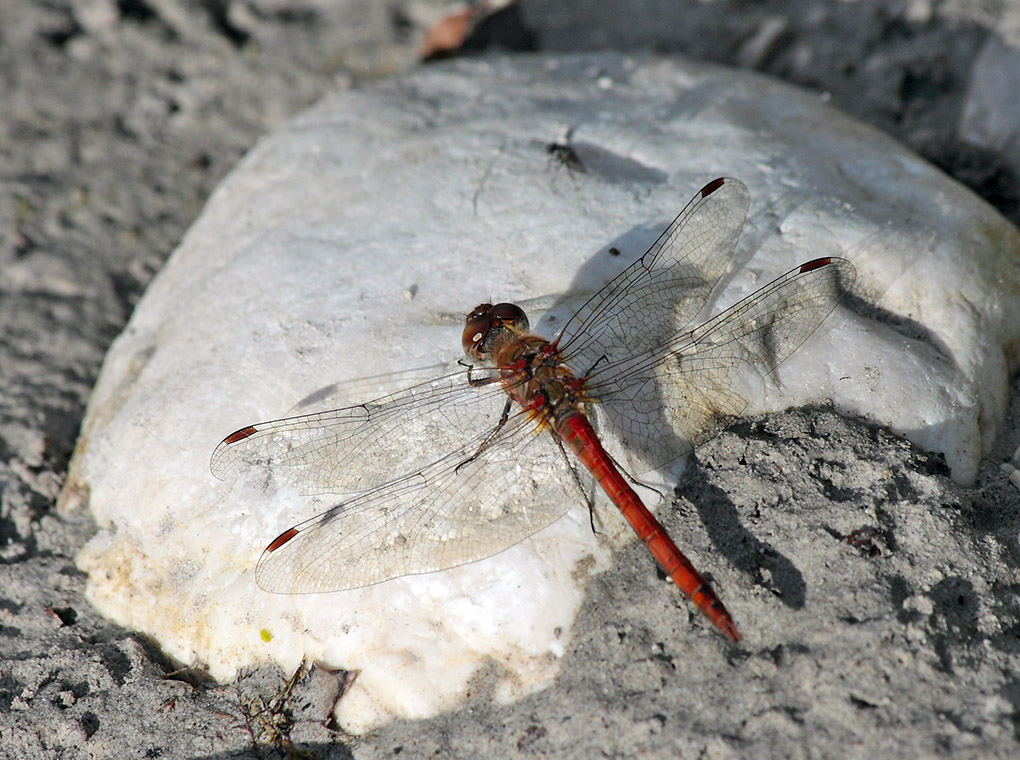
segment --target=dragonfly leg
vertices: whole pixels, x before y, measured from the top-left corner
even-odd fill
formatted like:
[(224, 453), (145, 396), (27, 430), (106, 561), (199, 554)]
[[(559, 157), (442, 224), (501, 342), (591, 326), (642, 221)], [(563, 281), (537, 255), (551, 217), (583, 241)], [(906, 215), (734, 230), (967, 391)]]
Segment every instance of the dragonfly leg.
[(508, 420), (512, 406), (513, 400), (508, 397), (499, 421), (485, 438), (479, 445), (474, 454), (456, 465), (455, 471), (459, 471), (460, 468), (474, 461), (480, 456), (487, 446), (498, 434)]

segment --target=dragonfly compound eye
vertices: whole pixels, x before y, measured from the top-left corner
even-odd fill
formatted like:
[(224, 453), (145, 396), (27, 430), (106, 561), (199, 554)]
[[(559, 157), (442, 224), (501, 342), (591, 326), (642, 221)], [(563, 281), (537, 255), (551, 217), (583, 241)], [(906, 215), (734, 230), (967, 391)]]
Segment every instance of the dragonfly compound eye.
[(462, 345), (466, 355), (474, 359), (483, 361), (489, 359), (492, 339), (503, 330), (522, 332), (529, 330), (528, 318), (520, 307), (509, 303), (494, 304), (481, 304), (468, 315), (462, 337)]
[(491, 321), (493, 327), (511, 327), (518, 331), (527, 331), (529, 328), (529, 322), (525, 313), (520, 307), (515, 304), (509, 303), (500, 303), (491, 307), (489, 314)]
[(465, 354), (474, 359), (481, 359), (479, 352), (492, 325), (491, 312), (493, 305), (486, 303), (478, 306), (467, 316), (464, 330), (462, 334), (462, 344)]

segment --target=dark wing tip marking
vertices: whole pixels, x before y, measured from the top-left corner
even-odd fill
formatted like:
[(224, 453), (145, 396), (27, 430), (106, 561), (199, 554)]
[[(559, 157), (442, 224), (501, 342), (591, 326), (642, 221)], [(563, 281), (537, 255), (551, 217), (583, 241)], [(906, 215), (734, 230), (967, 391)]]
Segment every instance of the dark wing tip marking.
[(831, 257), (825, 257), (812, 260), (801, 265), (799, 272), (804, 273), (810, 272), (830, 264), (832, 260)]
[(702, 199), (715, 192), (726, 183), (725, 178), (718, 178), (711, 181), (702, 188), (700, 192)]
[(276, 538), (266, 547), (265, 552), (270, 553), (274, 552), (288, 542), (300, 532), (295, 528), (290, 528), (282, 533)]
[(253, 426), (248, 426), (232, 433), (223, 440), (223, 445), (230, 445), (246, 439), (257, 432), (257, 428)]

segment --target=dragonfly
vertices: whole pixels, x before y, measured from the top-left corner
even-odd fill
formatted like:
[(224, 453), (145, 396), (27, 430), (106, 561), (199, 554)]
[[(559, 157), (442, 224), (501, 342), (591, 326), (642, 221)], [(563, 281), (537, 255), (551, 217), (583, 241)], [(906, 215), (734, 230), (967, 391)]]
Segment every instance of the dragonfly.
[(815, 331), (853, 285), (855, 268), (839, 257), (816, 258), (793, 269), (702, 324), (690, 328), (728, 268), (750, 207), (748, 190), (738, 179), (718, 178), (705, 185), (644, 254), (589, 298), (551, 341), (531, 332), (525, 312), (513, 303), (481, 304), (467, 315), (461, 341), (467, 359), (453, 372), (362, 404), (248, 425), (228, 435), (211, 454), (211, 472), (222, 481), (257, 476), (305, 495), (337, 494), (341, 498), (326, 510), (281, 532), (264, 550), (255, 569), (255, 581), (264, 591), (287, 594), (332, 592), (368, 586), (394, 578), (448, 569), (498, 554), (552, 524), (581, 499), (593, 510), (595, 489), (600, 487), (626, 518), (668, 577), (723, 635), (735, 643), (742, 637), (726, 607), (634, 490), (637, 476), (671, 465), (732, 422), (749, 403), (738, 390), (741, 372), (767, 377)]

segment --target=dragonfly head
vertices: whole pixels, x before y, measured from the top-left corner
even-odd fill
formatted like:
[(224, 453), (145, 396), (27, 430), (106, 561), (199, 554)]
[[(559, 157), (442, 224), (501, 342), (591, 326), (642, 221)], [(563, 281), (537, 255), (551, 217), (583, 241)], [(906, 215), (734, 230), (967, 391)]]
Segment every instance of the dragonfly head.
[(467, 316), (462, 338), (462, 343), (466, 356), (477, 361), (492, 361), (496, 343), (499, 339), (526, 332), (529, 328), (529, 322), (523, 310), (515, 304), (503, 303), (494, 305), (486, 303), (478, 306)]

